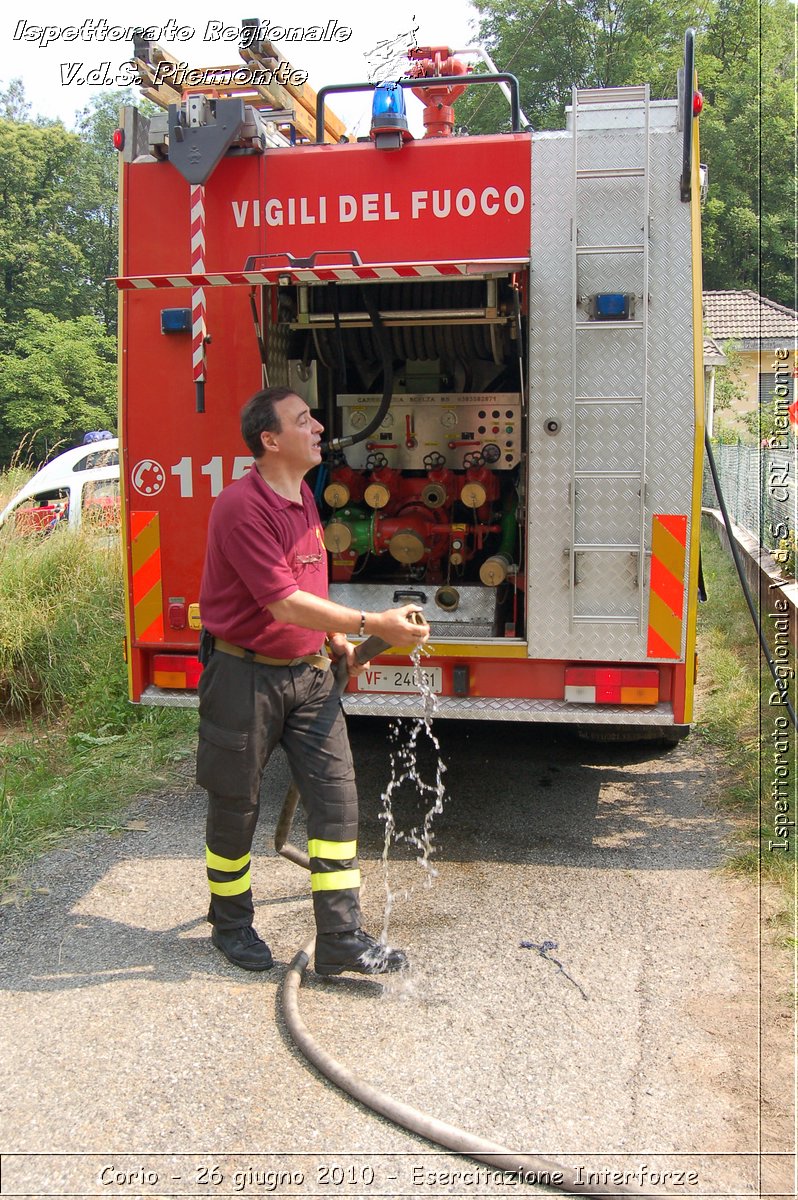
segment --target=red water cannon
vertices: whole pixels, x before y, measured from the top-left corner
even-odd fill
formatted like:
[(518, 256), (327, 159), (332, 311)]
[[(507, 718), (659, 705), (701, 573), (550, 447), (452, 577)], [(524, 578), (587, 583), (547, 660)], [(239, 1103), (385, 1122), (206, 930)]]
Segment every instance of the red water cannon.
[[(425, 128), (425, 137), (447, 137), (453, 135), (454, 123), (454, 113), (453, 104), (466, 88), (465, 84), (442, 84), (437, 86), (415, 87), (411, 90), (424, 104), (423, 120)], [(448, 77), (466, 75), (469, 70), (467, 65), (453, 56), (451, 49), (447, 47), (416, 47), (408, 50), (408, 58), (412, 61), (408, 73), (411, 78), (436, 77)]]

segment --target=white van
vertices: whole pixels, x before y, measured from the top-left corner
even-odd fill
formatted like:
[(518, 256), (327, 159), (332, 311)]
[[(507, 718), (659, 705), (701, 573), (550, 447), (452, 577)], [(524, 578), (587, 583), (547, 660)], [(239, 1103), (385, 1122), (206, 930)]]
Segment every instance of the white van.
[(117, 438), (107, 438), (77, 447), (58, 456), (44, 466), (14, 497), (0, 514), (0, 527), (9, 523), (20, 533), (47, 532), (64, 524), (75, 530), (85, 521), (106, 531), (119, 528), (119, 447)]

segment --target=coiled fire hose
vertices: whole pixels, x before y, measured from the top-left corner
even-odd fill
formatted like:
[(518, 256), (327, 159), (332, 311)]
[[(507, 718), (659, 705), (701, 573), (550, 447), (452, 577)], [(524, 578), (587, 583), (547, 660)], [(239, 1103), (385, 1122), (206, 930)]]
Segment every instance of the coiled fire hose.
[[(647, 1194), (641, 1187), (597, 1184), (588, 1185), (576, 1178), (577, 1169), (537, 1155), (520, 1154), (440, 1120), (393, 1097), (361, 1079), (323, 1049), (311, 1035), (301, 1018), (298, 999), (301, 983), (313, 952), (314, 938), (294, 956), (280, 990), (280, 1004), (288, 1031), (297, 1048), (327, 1079), (360, 1103), (398, 1125), (444, 1148), (486, 1164), (496, 1170), (519, 1175), (525, 1180), (563, 1180), (549, 1184), (568, 1194), (603, 1197)], [(275, 830), (275, 847), (281, 855), (309, 870), (309, 856), (287, 841), (299, 798), (298, 788), (292, 783), (289, 787)], [(361, 665), (388, 648), (388, 644), (376, 637), (371, 637), (357, 647), (355, 655)], [(338, 685), (343, 691), (347, 678), (346, 659), (340, 659), (336, 673)]]

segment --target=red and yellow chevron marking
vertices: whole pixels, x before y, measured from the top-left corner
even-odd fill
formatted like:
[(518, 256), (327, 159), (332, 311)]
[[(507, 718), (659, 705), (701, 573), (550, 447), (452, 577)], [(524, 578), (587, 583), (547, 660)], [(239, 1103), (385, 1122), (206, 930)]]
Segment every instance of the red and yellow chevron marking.
[(681, 650), (685, 583), (687, 516), (676, 514), (654, 514), (653, 519), (649, 606), (649, 620), (647, 653), (650, 658), (679, 659)]
[(146, 512), (131, 512), (131, 544), (133, 627), (136, 641), (164, 641), (164, 625), (159, 513)]

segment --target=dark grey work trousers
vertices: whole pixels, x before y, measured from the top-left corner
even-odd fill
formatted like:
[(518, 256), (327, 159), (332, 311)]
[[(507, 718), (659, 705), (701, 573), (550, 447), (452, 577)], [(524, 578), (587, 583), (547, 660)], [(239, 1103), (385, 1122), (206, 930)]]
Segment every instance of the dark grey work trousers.
[(283, 746), (306, 813), (314, 915), (318, 932), (340, 932), (360, 927), (357, 849), (358, 805), (352, 757), (339, 695), (332, 673), (306, 664), (290, 667), (269, 666), (215, 651), (205, 667), (199, 682), (200, 711), (197, 780), (208, 792), (206, 862), (211, 897), (208, 921), (224, 930), (252, 924), (253, 906), (250, 874), (250, 852), (259, 812), (259, 796), (264, 769), (276, 745)]

